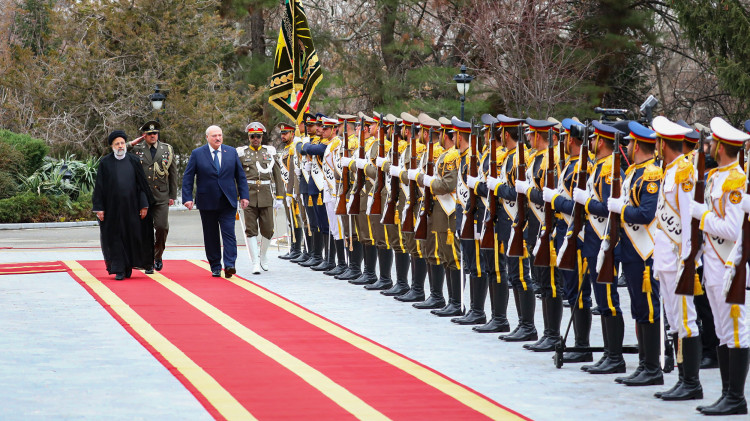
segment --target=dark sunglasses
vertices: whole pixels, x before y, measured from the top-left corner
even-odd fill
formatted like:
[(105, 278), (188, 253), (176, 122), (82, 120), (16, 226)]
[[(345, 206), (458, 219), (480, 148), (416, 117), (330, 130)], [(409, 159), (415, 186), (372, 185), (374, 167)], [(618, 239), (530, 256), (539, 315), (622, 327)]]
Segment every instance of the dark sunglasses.
[(250, 139), (261, 138), (262, 138), (262, 135), (258, 134), (250, 134), (249, 137)]

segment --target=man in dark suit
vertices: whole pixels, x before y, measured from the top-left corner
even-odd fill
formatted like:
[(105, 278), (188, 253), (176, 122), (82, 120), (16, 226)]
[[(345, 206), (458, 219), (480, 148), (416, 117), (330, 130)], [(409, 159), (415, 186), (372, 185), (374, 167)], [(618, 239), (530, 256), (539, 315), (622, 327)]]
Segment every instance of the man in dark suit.
[(193, 184), (195, 180), (197, 192), (195, 196), (202, 222), (205, 251), (214, 277), (219, 277), (221, 273), (221, 252), (220, 233), (224, 244), (223, 258), (225, 277), (229, 278), (236, 272), (235, 263), (237, 255), (235, 231), (235, 216), (239, 190), (240, 205), (243, 210), (249, 203), (249, 192), (245, 174), (235, 148), (223, 144), (223, 135), (220, 127), (211, 125), (206, 131), (207, 144), (193, 150), (184, 173), (182, 187), (182, 197), (184, 205), (191, 210), (193, 206)]

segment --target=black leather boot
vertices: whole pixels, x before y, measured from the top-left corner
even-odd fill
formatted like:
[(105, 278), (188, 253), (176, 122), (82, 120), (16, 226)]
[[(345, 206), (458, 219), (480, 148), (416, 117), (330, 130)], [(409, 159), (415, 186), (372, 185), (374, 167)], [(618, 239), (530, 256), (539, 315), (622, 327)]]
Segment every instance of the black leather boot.
[(323, 234), (324, 242), (325, 257), (322, 262), (318, 265), (310, 267), (312, 270), (325, 272), (333, 269), (336, 267), (335, 258), (336, 254), (335, 245), (335, 241), (332, 235), (328, 234)]
[(659, 359), (661, 344), (661, 326), (657, 323), (639, 323), (639, 329), (642, 343), (638, 345), (644, 349), (644, 360), (643, 369), (639, 375), (631, 379), (625, 379), (622, 383), (628, 386), (639, 386), (660, 385), (664, 384), (662, 371)]
[[(658, 391), (654, 393), (654, 397), (659, 398), (666, 394), (671, 394), (681, 386), (684, 379), (684, 369), (682, 361), (678, 359), (677, 360), (678, 380), (676, 384), (669, 389), (665, 391)], [(679, 335), (676, 333), (672, 333), (668, 335), (671, 337), (674, 351), (675, 355), (681, 355), (682, 342), (679, 338)]]
[(419, 309), (438, 309), (445, 306), (445, 302), (443, 294), (443, 286), (445, 275), (444, 267), (441, 265), (429, 265), (428, 271), (428, 275), (430, 286), (430, 296), (425, 301), (413, 304), (413, 307)]
[(507, 336), (515, 335), (517, 333), (521, 326), (522, 317), (521, 312), (520, 295), (523, 290), (520, 288), (513, 288), (513, 293), (515, 306), (517, 314), (517, 318), (518, 322), (515, 328), (507, 335), (499, 335), (498, 339), (503, 340)]
[(343, 238), (339, 240), (334, 240), (336, 255), (337, 261), (338, 259), (338, 264), (331, 270), (324, 272), (324, 274), (331, 276), (336, 276), (341, 274), (347, 270), (348, 266), (346, 260), (346, 247)]
[(380, 292), (386, 296), (398, 296), (404, 294), (409, 291), (408, 276), (410, 265), (410, 255), (407, 253), (403, 253), (395, 252), (394, 257), (396, 269), (396, 282), (390, 289)]
[(360, 277), (347, 281), (350, 283), (356, 285), (363, 285), (375, 283), (378, 279), (375, 273), (375, 268), (377, 263), (378, 251), (377, 247), (373, 245), (363, 245), (363, 253), (364, 269)]
[(727, 345), (721, 345), (716, 348), (717, 352), (717, 358), (719, 366), (720, 375), (722, 386), (722, 391), (720, 396), (717, 401), (710, 405), (705, 406), (705, 405), (699, 406), (695, 409), (702, 412), (705, 409), (716, 407), (727, 395), (729, 388), (729, 353)]
[(531, 348), (532, 351), (537, 352), (553, 352), (561, 341), (560, 330), (563, 308), (562, 299), (559, 295), (556, 297), (547, 297), (542, 304), (547, 306), (547, 326), (545, 330), (547, 331), (547, 339), (539, 345)]
[(624, 322), (621, 312), (615, 316), (608, 315), (604, 317), (604, 321), (607, 325), (608, 347), (609, 352), (605, 361), (597, 367), (588, 369), (587, 372), (591, 374), (603, 374), (624, 373), (626, 370), (626, 365), (622, 355), (622, 347), (624, 335)]
[(666, 392), (661, 395), (661, 399), (668, 401), (699, 399), (703, 399), (703, 392), (699, 377), (700, 364), (702, 357), (702, 345), (700, 336), (681, 339), (680, 346), (682, 350), (682, 363), (678, 363), (678, 369), (683, 368), (680, 371), (680, 379), (673, 390)]
[[(575, 347), (581, 347), (579, 348), (589, 347), (590, 343), (589, 339), (592, 320), (592, 316), (589, 310), (585, 308), (573, 308), (571, 316), (573, 319), (573, 325), (575, 337)], [(593, 356), (591, 352), (565, 352), (563, 355), (563, 363), (576, 363), (589, 362), (593, 361)]]
[(604, 316), (600, 316), (604, 352), (600, 358), (596, 363), (589, 365), (585, 365), (581, 366), (581, 371), (588, 371), (589, 369), (598, 367), (606, 361), (609, 354), (609, 342), (607, 332), (607, 324), (605, 323)]
[(386, 290), (392, 287), (393, 285), (391, 274), (392, 265), (394, 256), (393, 250), (389, 248), (384, 249), (377, 249), (379, 271), (380, 277), (376, 282), (370, 285), (365, 285), (364, 289), (371, 290)]
[(507, 319), (508, 289), (507, 281), (497, 283), (497, 275), (494, 273), (488, 273), (487, 278), (491, 307), (491, 315), (490, 319), (486, 324), (479, 326), (474, 326), (472, 330), (479, 333), (510, 332), (510, 326)]
[(728, 388), (726, 393), (723, 398), (716, 404), (712, 406), (704, 408), (700, 411), (705, 415), (724, 415), (747, 414), (747, 403), (744, 394), (744, 388), (746, 379), (748, 372), (749, 355), (750, 349), (746, 348), (727, 348), (728, 358)]
[(314, 231), (312, 236), (312, 240), (313, 246), (311, 257), (307, 261), (300, 263), (300, 266), (307, 267), (311, 267), (319, 265), (323, 262), (323, 253), (324, 243), (325, 239), (323, 234), (318, 231)]
[(470, 278), (470, 311), (464, 316), (452, 319), (451, 322), (461, 325), (469, 325), (486, 324), (486, 315), (484, 309), (488, 286), (488, 280), (487, 275), (483, 273), (481, 277), (479, 277), (472, 275)]
[(362, 275), (361, 268), (363, 257), (363, 253), (362, 244), (358, 241), (352, 241), (352, 249), (349, 253), (349, 263), (348, 267), (346, 271), (339, 275), (334, 276), (335, 279), (348, 280), (355, 279)]
[(394, 299), (403, 302), (421, 302), (425, 300), (424, 285), (427, 274), (428, 266), (424, 258), (411, 258), (411, 265), (412, 281), (410, 289), (404, 295), (395, 296)]
[(614, 380), (617, 383), (622, 383), (626, 380), (630, 380), (640, 375), (640, 373), (644, 370), (645, 356), (645, 351), (643, 345), (642, 332), (640, 328), (640, 324), (636, 323), (635, 329), (638, 346), (638, 365), (636, 369), (632, 373), (627, 376), (616, 377)]
[[(543, 325), (544, 327), (543, 334), (536, 342), (529, 344), (524, 344), (523, 347), (525, 349), (530, 350), (539, 346), (547, 340), (549, 332), (548, 327), (548, 308), (546, 304), (546, 298), (542, 298), (541, 301), (542, 307)], [(535, 291), (535, 295), (537, 294)]]
[(313, 245), (313, 237), (310, 235), (304, 234), (305, 242), (305, 250), (296, 258), (290, 260), (290, 262), (300, 264), (310, 259), (312, 255)]
[(461, 269), (454, 269), (446, 271), (446, 276), (448, 291), (448, 304), (441, 309), (431, 311), (431, 313), (440, 317), (450, 317), (463, 315), (461, 299)]
[(534, 321), (534, 315), (536, 299), (533, 289), (529, 286), (526, 291), (519, 287), (519, 297), (518, 302), (520, 306), (519, 328), (516, 332), (501, 338), (503, 340), (509, 342), (534, 341), (537, 340), (538, 336)]

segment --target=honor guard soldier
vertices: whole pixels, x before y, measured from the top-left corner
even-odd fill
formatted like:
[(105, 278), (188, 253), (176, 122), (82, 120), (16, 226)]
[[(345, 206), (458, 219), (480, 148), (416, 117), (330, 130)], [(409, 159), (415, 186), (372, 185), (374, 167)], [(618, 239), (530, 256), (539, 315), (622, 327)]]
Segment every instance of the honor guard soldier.
[(590, 147), (594, 157), (594, 164), (591, 168), (585, 189), (573, 188), (573, 200), (584, 206), (587, 216), (584, 226), (584, 241), (579, 244), (581, 257), (584, 261), (582, 267), (586, 267), (602, 320), (602, 331), (605, 349), (601, 358), (595, 364), (582, 366), (581, 370), (594, 374), (625, 373), (626, 365), (622, 355), (622, 346), (624, 335), (624, 322), (619, 303), (619, 296), (616, 285), (597, 283), (597, 259), (603, 237), (604, 237), (609, 214), (606, 203), (611, 194), (613, 171), (623, 171), (619, 168), (613, 168), (614, 137), (622, 132), (598, 121), (592, 121), (594, 131)]
[[(558, 224), (555, 240), (555, 245), (558, 249), (558, 258), (562, 255), (565, 248), (570, 247), (578, 249), (578, 243), (580, 236), (571, 239), (569, 244), (565, 241), (569, 225), (572, 230), (572, 218), (575, 203), (572, 198), (573, 190), (577, 184), (581, 166), (581, 160), (589, 160), (587, 149), (582, 148), (585, 132), (585, 125), (574, 119), (566, 118), (561, 123), (563, 130), (560, 141), (564, 143), (564, 150), (566, 158), (556, 189), (543, 188), (543, 201), (551, 203), (553, 210), (561, 215)], [(563, 290), (564, 298), (570, 304), (575, 337), (575, 347), (588, 349), (592, 319), (591, 309), (591, 286), (587, 276), (585, 268), (580, 267), (582, 261), (576, 252), (576, 263), (573, 270), (560, 270), (563, 281)], [(563, 356), (563, 363), (593, 362), (592, 352), (565, 352)], [(584, 151), (585, 155), (581, 156)]]
[(310, 199), (308, 192), (308, 186), (311, 181), (309, 171), (306, 166), (307, 162), (307, 158), (302, 151), (302, 147), (305, 143), (309, 143), (316, 133), (315, 124), (316, 119), (314, 115), (310, 113), (305, 113), (303, 118), (304, 124), (299, 131), (299, 135), (302, 136), (299, 141), (295, 141), (295, 174), (297, 174), (299, 183), (299, 194), (298, 198), (300, 206), (300, 212), (305, 226), (306, 252), (299, 257), (290, 261), (306, 267), (316, 265), (321, 262), (320, 254), (315, 256), (313, 232), (316, 226), (315, 222), (314, 211), (308, 204)]
[[(526, 122), (529, 127), (527, 133), (530, 137), (531, 148), (536, 150), (530, 157), (530, 162), (527, 169), (527, 175), (525, 180), (516, 180), (516, 189), (526, 193), (531, 211), (528, 215), (527, 234), (527, 244), (530, 254), (534, 254), (537, 247), (538, 238), (537, 233), (541, 233), (541, 229), (555, 230), (556, 224), (553, 217), (553, 227), (543, 227), (545, 216), (545, 204), (542, 194), (542, 188), (546, 185), (547, 171), (549, 163), (548, 156), (550, 147), (554, 145), (554, 137), (550, 140), (548, 135), (549, 131), (555, 126), (554, 122), (527, 118)], [(561, 342), (560, 327), (562, 316), (562, 299), (561, 278), (555, 266), (554, 259), (550, 259), (550, 266), (540, 266), (532, 263), (531, 269), (533, 278), (540, 290), (542, 299), (544, 328), (543, 336), (535, 343), (524, 345), (524, 348), (537, 352), (545, 352), (554, 351), (557, 344)], [(559, 164), (556, 156), (553, 160), (555, 167)], [(560, 171), (554, 170), (555, 177)], [(554, 248), (550, 253), (554, 257)], [(556, 180), (552, 182), (556, 185)]]
[(323, 118), (323, 139), (329, 139), (328, 145), (323, 156), (322, 168), (325, 179), (325, 184), (323, 201), (325, 206), (329, 226), (330, 236), (329, 261), (332, 261), (334, 254), (338, 260), (338, 264), (324, 272), (325, 275), (333, 276), (341, 274), (347, 269), (346, 254), (346, 248), (344, 243), (345, 229), (342, 219), (336, 215), (336, 208), (341, 188), (342, 176), (341, 158), (343, 147), (341, 140), (337, 135), (337, 128), (342, 123), (337, 119)]
[[(164, 267), (162, 258), (169, 229), (168, 218), (169, 206), (173, 205), (177, 194), (177, 173), (176, 168), (172, 166), (174, 159), (174, 153), (171, 146), (159, 140), (160, 123), (152, 120), (147, 122), (140, 127), (142, 137), (131, 142), (132, 152), (138, 156), (143, 167), (155, 201), (150, 210), (153, 219), (155, 231), (154, 256), (154, 267), (145, 267), (147, 274), (153, 273), (153, 269), (159, 271)], [(144, 138), (145, 142), (139, 143)]]
[(292, 125), (285, 123), (281, 123), (277, 125), (280, 132), (283, 148), (279, 159), (281, 176), (285, 186), (285, 213), (289, 230), (292, 234), (290, 251), (286, 254), (277, 256), (281, 259), (288, 260), (297, 258), (302, 254), (301, 249), (303, 234), (303, 222), (300, 216), (299, 204), (295, 198), (299, 188), (299, 181), (295, 173), (295, 148), (296, 142), (300, 139), (295, 137), (295, 132), (296, 128)]
[[(238, 147), (237, 152), (247, 179), (250, 197), (248, 207), (243, 210), (247, 243), (254, 274), (259, 274), (261, 270), (268, 271), (267, 250), (274, 232), (274, 210), (283, 207), (285, 192), (279, 164), (275, 159), (276, 151), (273, 146), (262, 145), (263, 136), (267, 130), (260, 122), (251, 122), (245, 129), (248, 134), (250, 145)], [(258, 250), (258, 234), (260, 234), (260, 250)]]
[(659, 282), (654, 279), (652, 269), (653, 263), (654, 237), (657, 225), (655, 217), (662, 175), (661, 167), (655, 164), (655, 148), (656, 136), (655, 132), (632, 120), (628, 125), (630, 133), (625, 139), (629, 140), (627, 151), (628, 161), (632, 163), (625, 173), (620, 196), (616, 198), (610, 197), (607, 202), (608, 211), (621, 215), (621, 223), (619, 241), (619, 260), (624, 273), (631, 301), (631, 313), (636, 322), (636, 329), (639, 351), (639, 366), (631, 375), (615, 381), (631, 386), (663, 385), (663, 377), (659, 359), (661, 346), (661, 339)]
[[(661, 115), (653, 119), (652, 126), (657, 136), (657, 152), (660, 159), (664, 164), (664, 173), (656, 212), (657, 230), (654, 236), (653, 267), (655, 276), (659, 279), (661, 296), (664, 310), (678, 355), (683, 357), (677, 359), (679, 379), (673, 388), (664, 392), (658, 392), (654, 395), (664, 400), (677, 400), (702, 399), (703, 393), (699, 378), (699, 371), (701, 359), (701, 340), (700, 333), (696, 320), (696, 310), (693, 297), (675, 294), (681, 270), (679, 265), (683, 250), (689, 250), (691, 243), (691, 226), (690, 202), (693, 197), (697, 174), (692, 161), (684, 154), (687, 134), (696, 133), (691, 129), (672, 122)], [(700, 282), (697, 289), (694, 293), (701, 294)]]
[[(397, 301), (419, 303), (425, 300), (424, 284), (427, 273), (427, 261), (422, 252), (421, 241), (415, 239), (413, 230), (405, 230), (407, 213), (405, 206), (409, 206), (417, 215), (419, 204), (419, 191), (416, 187), (416, 182), (408, 180), (408, 171), (414, 169), (416, 170), (426, 148), (419, 135), (420, 126), (418, 118), (408, 113), (404, 112), (400, 114), (403, 125), (403, 131), (402, 138), (406, 138), (406, 144), (403, 149), (399, 148), (400, 155), (399, 160), (399, 167), (391, 166), (388, 171), (393, 176), (398, 176), (400, 180), (400, 188), (403, 194), (403, 203), (399, 203), (398, 218), (405, 248), (410, 255), (411, 285), (408, 291), (403, 294), (394, 297)], [(416, 221), (412, 216), (410, 223), (412, 227)], [(410, 188), (411, 183), (415, 184), (412, 192)], [(413, 169), (411, 165), (412, 159), (415, 163)], [(415, 145), (415, 151), (411, 146)]]
[(748, 353), (750, 346), (750, 336), (748, 332), (746, 305), (731, 304), (726, 302), (725, 292), (725, 275), (730, 281), (733, 277), (732, 269), (725, 274), (725, 265), (730, 259), (737, 235), (737, 229), (742, 226), (745, 215), (742, 209), (743, 190), (746, 184), (746, 175), (737, 162), (738, 154), (743, 151), (744, 142), (750, 139), (750, 135), (736, 129), (719, 117), (714, 117), (710, 123), (712, 133), (710, 153), (719, 164), (707, 174), (704, 203), (691, 202), (691, 216), (699, 221), (704, 235), (703, 261), (705, 289), (713, 311), (715, 327), (720, 343), (718, 350), (719, 366), (722, 384), (722, 395), (714, 404), (696, 408), (705, 415), (747, 414), (747, 406), (744, 394), (744, 387), (748, 369)]
[[(353, 217), (348, 215), (340, 215), (340, 219), (343, 225), (344, 231), (344, 235), (348, 240), (349, 247), (347, 248), (348, 266), (346, 270), (342, 273), (334, 276), (335, 279), (348, 280), (352, 280), (361, 276), (361, 267), (363, 259), (363, 251)], [(349, 197), (351, 190), (355, 183), (355, 173), (351, 169), (351, 164), (354, 156), (359, 147), (359, 138), (357, 135), (356, 125), (357, 117), (353, 115), (343, 114), (337, 114), (342, 129), (346, 126), (346, 134), (348, 137), (348, 151), (341, 151), (349, 154), (340, 157), (341, 169), (346, 167), (348, 172), (348, 185), (339, 185), (344, 191), (344, 200)], [(342, 137), (344, 133), (340, 131), (339, 133)], [(343, 197), (340, 195), (339, 200)]]

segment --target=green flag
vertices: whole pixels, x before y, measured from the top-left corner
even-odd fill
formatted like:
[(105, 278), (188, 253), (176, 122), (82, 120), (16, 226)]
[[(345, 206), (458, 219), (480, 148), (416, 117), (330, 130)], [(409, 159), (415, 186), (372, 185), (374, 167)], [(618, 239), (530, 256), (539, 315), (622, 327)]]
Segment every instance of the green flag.
[(315, 87), (322, 79), (322, 71), (317, 53), (315, 49), (305, 12), (300, 0), (284, 0), (284, 11), (275, 54), (274, 71), (271, 78), (269, 103), (298, 124), (311, 99)]

